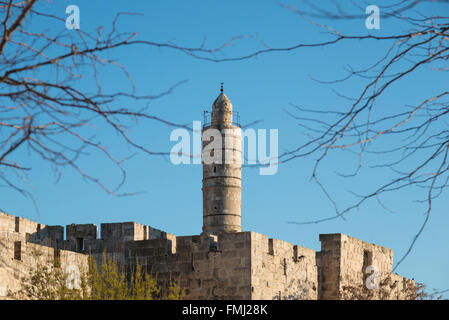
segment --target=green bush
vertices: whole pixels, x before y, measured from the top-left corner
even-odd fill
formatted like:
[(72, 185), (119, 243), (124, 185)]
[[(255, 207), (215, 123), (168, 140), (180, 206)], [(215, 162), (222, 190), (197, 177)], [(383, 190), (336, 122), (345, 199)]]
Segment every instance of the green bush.
[(9, 297), (15, 299), (52, 300), (152, 300), (156, 299), (171, 300), (178, 300), (184, 298), (184, 292), (175, 280), (170, 280), (166, 287), (162, 287), (158, 284), (156, 279), (143, 268), (140, 264), (136, 263), (135, 269), (127, 271), (120, 267), (116, 261), (103, 255), (103, 261), (99, 269), (93, 257), (89, 257), (88, 270), (80, 270), (77, 286), (68, 286), (72, 280), (66, 272), (62, 269), (59, 259), (55, 260), (52, 267), (51, 264), (39, 264), (35, 270), (31, 270), (27, 277), (22, 278), (22, 282), (21, 289), (15, 293), (9, 292)]

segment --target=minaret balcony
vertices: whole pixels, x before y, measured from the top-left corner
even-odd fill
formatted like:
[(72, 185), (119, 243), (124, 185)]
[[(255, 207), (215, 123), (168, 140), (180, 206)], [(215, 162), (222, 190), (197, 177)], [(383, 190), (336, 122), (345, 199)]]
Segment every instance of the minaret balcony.
[[(204, 111), (203, 116), (203, 123), (202, 127), (203, 129), (212, 126), (211, 117), (211, 113), (207, 111)], [(239, 112), (233, 112), (232, 119), (232, 125), (241, 128)]]

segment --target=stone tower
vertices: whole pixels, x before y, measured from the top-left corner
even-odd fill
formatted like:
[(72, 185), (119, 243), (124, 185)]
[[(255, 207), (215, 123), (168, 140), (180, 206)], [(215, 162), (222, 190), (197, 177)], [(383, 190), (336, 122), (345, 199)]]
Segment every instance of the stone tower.
[[(221, 92), (212, 105), (212, 111), (209, 123), (205, 123), (202, 130), (203, 136), (203, 178), (202, 182), (203, 202), (203, 233), (210, 234), (216, 234), (224, 232), (241, 232), (241, 129), (238, 121), (233, 123), (233, 116), (232, 103), (223, 92), (223, 86)], [(221, 137), (221, 144), (218, 138), (214, 146), (221, 146), (221, 148), (208, 146), (210, 143), (214, 143), (214, 139), (210, 136), (216, 136)], [(208, 155), (210, 155), (209, 160), (205, 161)]]

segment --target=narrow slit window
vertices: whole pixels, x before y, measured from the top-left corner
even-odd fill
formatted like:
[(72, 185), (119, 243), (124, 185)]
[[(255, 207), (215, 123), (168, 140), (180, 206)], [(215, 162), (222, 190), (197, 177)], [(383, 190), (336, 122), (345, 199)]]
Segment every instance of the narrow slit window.
[(366, 250), (364, 250), (363, 261), (363, 271), (366, 272), (366, 268), (371, 265), (373, 264), (373, 255), (372, 251)]
[(15, 241), (14, 244), (14, 259), (17, 260), (21, 260), (21, 241)]
[(366, 250), (364, 250), (363, 255), (363, 259), (362, 276), (364, 281), (366, 281), (367, 277), (369, 276), (371, 272), (368, 272), (371, 270), (367, 268), (373, 265), (373, 255), (372, 251)]
[(283, 267), (284, 275), (287, 276), (287, 262), (285, 257), (283, 260)]
[(84, 239), (82, 238), (78, 238), (76, 239), (77, 241), (77, 251), (79, 252), (83, 252), (84, 250)]

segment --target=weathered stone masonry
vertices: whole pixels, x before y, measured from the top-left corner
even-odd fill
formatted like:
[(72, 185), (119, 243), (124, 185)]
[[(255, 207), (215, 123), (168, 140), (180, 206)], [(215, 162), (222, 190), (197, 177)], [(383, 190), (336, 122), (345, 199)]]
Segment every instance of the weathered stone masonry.
[[(343, 234), (323, 234), (319, 236), (321, 251), (316, 251), (253, 232), (241, 232), (241, 163), (230, 163), (203, 163), (203, 231), (200, 235), (186, 236), (176, 236), (137, 222), (109, 223), (101, 224), (100, 231), (95, 224), (72, 224), (66, 226), (66, 238), (63, 226), (47, 226), (22, 218), (0, 212), (0, 298), (5, 296), (8, 290), (14, 291), (20, 288), (20, 279), (39, 263), (51, 263), (56, 257), (60, 257), (62, 266), (76, 265), (81, 269), (87, 267), (88, 254), (92, 255), (98, 263), (102, 262), (104, 253), (129, 270), (133, 270), (137, 262), (144, 266), (164, 285), (171, 279), (177, 280), (186, 291), (186, 299), (344, 299), (345, 286), (363, 286), (366, 279), (366, 268), (371, 265), (377, 267), (382, 277), (391, 276), (395, 281), (395, 287), (391, 289), (390, 299), (402, 299), (405, 286), (414, 286), (415, 282), (392, 273), (393, 251)], [(232, 104), (222, 91), (213, 104), (211, 122), (203, 128), (203, 134), (210, 128), (218, 130), (225, 136), (225, 129), (241, 130), (232, 121)], [(222, 152), (234, 151), (234, 160), (241, 155), (240, 147), (228, 146), (223, 138)], [(232, 133), (230, 141), (240, 143), (241, 135)]]
[[(32, 221), (0, 212), (0, 295), (5, 296), (8, 289), (15, 290), (20, 287), (20, 277), (24, 275), (39, 262), (52, 261), (55, 256), (60, 256), (63, 266), (74, 264), (84, 268), (87, 264), (87, 253), (91, 252), (98, 262), (102, 261), (103, 252), (115, 258), (124, 266), (133, 267), (136, 261), (144, 265), (163, 283), (170, 279), (177, 279), (186, 291), (188, 299), (339, 299), (343, 284), (363, 284), (363, 266), (366, 261), (366, 252), (371, 254), (371, 263), (377, 266), (383, 273), (391, 273), (393, 256), (391, 250), (353, 238), (343, 234), (332, 234), (320, 235), (321, 248), (319, 252), (283, 241), (269, 238), (265, 235), (253, 232), (222, 233), (212, 236), (206, 234), (191, 236), (177, 236), (134, 222), (101, 224), (101, 237), (98, 239), (98, 227), (92, 224), (72, 225), (66, 226), (66, 239), (62, 239), (63, 227), (40, 225)], [(402, 284), (410, 280), (394, 275), (402, 283), (398, 287), (399, 298)], [(35, 251), (41, 252), (37, 261)], [(22, 245), (17, 248), (18, 241)]]
[(30, 270), (36, 269), (39, 264), (45, 265), (54, 262), (55, 258), (60, 258), (61, 266), (65, 269), (68, 265), (75, 265), (81, 270), (87, 268), (87, 264), (88, 258), (86, 254), (62, 249), (69, 243), (64, 240), (64, 228), (61, 226), (48, 226), (23, 218), (14, 216), (0, 212), (0, 298), (5, 297), (10, 289), (13, 293), (21, 288), (21, 278), (29, 275)]

